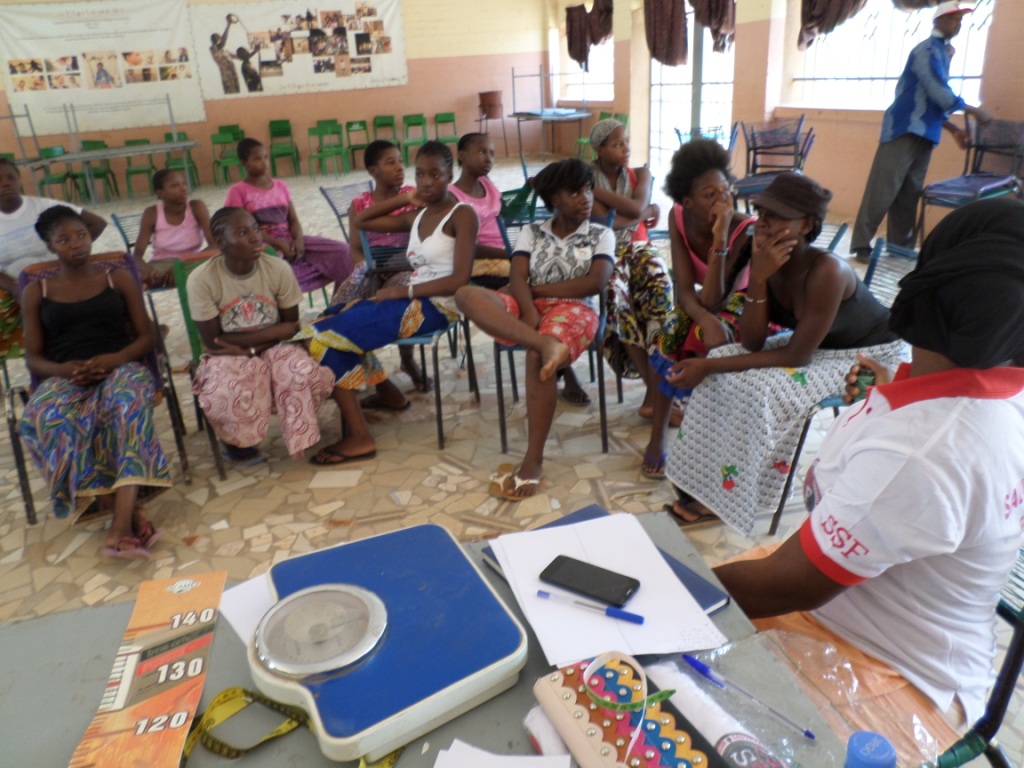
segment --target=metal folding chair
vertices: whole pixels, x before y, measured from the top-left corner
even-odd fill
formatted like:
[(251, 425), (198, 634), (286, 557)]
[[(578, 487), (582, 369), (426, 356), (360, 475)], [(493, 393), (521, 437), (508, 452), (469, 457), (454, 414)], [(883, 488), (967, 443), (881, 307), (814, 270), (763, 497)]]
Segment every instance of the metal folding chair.
[(925, 232), (925, 215), (927, 206), (956, 208), (974, 201), (1013, 194), (1019, 198), (1024, 194), (1021, 178), (1024, 173), (1024, 121), (992, 120), (983, 126), (966, 114), (967, 133), (971, 138), (971, 144), (966, 153), (964, 171), (961, 176), (927, 185), (921, 193), (919, 214), (916, 229), (919, 235)]

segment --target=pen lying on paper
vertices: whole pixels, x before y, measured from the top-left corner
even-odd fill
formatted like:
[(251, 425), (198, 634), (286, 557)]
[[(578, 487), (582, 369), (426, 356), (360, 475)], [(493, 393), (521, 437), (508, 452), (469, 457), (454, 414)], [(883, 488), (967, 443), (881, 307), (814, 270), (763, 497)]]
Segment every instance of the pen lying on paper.
[(612, 606), (604, 606), (579, 600), (569, 597), (553, 594), (544, 590), (537, 590), (538, 597), (555, 602), (578, 607), (597, 611), (610, 617), (637, 624), (644, 624), (644, 617), (637, 614), (628, 612)]
[(683, 658), (692, 668), (716, 685), (722, 688), (729, 687), (742, 694), (762, 707), (769, 713), (779, 720), (803, 734), (806, 738), (814, 740), (815, 736), (809, 729), (805, 728), (773, 707), (763, 701), (747, 690), (733, 682), (728, 680), (718, 673), (713, 671), (709, 666), (688, 654), (683, 654)]

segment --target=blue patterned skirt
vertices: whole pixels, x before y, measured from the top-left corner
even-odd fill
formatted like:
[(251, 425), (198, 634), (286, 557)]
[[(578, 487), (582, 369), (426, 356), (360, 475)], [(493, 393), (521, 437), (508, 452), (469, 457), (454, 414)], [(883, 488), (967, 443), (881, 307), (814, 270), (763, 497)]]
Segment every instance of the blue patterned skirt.
[(34, 391), (19, 425), (19, 432), (48, 483), (56, 517), (76, 519), (96, 497), (109, 494), (121, 486), (136, 485), (164, 488), (171, 486), (168, 464), (156, 436), (152, 405), (155, 395), (155, 385), (150, 370), (142, 364), (133, 361), (117, 368), (96, 386), (81, 387), (64, 378), (52, 377), (43, 381)]

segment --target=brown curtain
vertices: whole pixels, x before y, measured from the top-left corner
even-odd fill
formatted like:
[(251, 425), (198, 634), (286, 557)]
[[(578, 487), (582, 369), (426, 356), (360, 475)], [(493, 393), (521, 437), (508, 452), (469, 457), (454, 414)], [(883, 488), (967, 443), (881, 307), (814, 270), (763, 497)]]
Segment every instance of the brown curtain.
[(644, 7), (647, 42), (652, 58), (668, 66), (676, 66), (686, 63), (688, 55), (686, 22), (684, 0), (645, 0)]
[(713, 49), (718, 52), (724, 52), (733, 41), (735, 30), (735, 0), (689, 0), (693, 8), (695, 21), (708, 28), (713, 36)]
[(798, 47), (803, 50), (809, 47), (818, 36), (827, 34), (862, 10), (868, 0), (802, 0), (801, 15), (801, 26), (798, 43)]
[(589, 46), (605, 42), (613, 33), (613, 0), (594, 0), (593, 7), (589, 13), (583, 5), (566, 8), (566, 34), (569, 57), (580, 64), (584, 71), (588, 71)]

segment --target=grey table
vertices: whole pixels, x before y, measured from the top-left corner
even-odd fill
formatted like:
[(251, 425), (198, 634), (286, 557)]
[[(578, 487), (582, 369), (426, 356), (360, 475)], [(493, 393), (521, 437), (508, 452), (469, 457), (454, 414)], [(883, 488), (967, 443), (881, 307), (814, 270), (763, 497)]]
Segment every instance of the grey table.
[[(116, 605), (73, 611), (0, 627), (0, 766), (66, 766), (99, 704), (119, 644), (133, 607), (130, 602)], [(534, 703), (532, 687), (536, 679), (551, 669), (505, 582), (481, 562), (482, 543), (467, 546), (472, 557), (528, 631), (529, 655), (516, 686), (410, 744), (404, 750), (395, 768), (431, 768), (440, 749), (447, 749), (455, 738), (499, 754), (534, 754), (521, 722)], [(338, 764), (323, 756), (312, 733), (302, 729), (262, 746), (237, 761), (220, 758), (198, 747), (188, 762), (188, 768), (324, 767), (341, 765), (356, 768), (357, 762)], [(225, 620), (217, 628), (202, 703), (203, 709), (217, 693), (231, 686), (252, 687), (244, 644)], [(658, 545), (704, 576), (714, 578), (698, 552), (666, 513), (648, 513), (638, 518)], [(282, 717), (252, 705), (247, 710), (219, 728), (217, 734), (235, 744), (253, 743), (279, 723)], [(714, 622), (733, 643), (754, 634), (753, 626), (739, 609), (731, 605), (713, 615)], [(768, 680), (787, 673), (772, 659), (759, 659), (751, 667), (751, 674)], [(828, 730), (822, 721), (808, 720), (819, 736)]]
[(579, 138), (582, 138), (582, 128), (584, 119), (591, 117), (592, 113), (582, 110), (545, 109), (538, 111), (527, 111), (515, 112), (509, 116), (516, 120), (516, 124), (520, 158), (525, 180), (528, 176), (527, 166), (523, 146), (521, 127), (523, 122), (541, 121), (541, 156), (543, 161), (546, 155), (546, 149), (544, 124), (550, 124), (552, 135), (552, 146), (554, 150), (555, 138), (555, 127), (556, 123), (577, 122)]
[[(14, 161), (16, 166), (30, 166), (33, 170), (45, 167), (55, 163), (82, 163), (86, 165), (91, 161), (93, 162), (140, 155), (187, 151), (198, 147), (198, 142), (190, 140), (152, 144), (117, 146), (100, 149), (65, 153), (52, 158), (25, 158)], [(94, 179), (90, 173), (86, 172), (90, 199), (96, 200)], [(188, 183), (188, 174), (186, 174), (186, 183)]]

